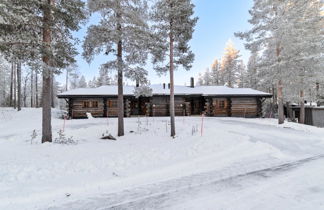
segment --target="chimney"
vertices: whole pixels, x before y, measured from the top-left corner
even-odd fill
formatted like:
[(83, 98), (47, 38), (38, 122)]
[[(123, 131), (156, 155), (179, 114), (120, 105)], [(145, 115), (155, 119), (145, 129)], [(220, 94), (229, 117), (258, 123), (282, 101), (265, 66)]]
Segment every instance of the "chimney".
[(168, 83), (168, 89), (170, 89), (170, 83)]
[(193, 88), (195, 87), (194, 81), (194, 77), (191, 77), (190, 80), (190, 87)]
[(139, 87), (139, 79), (136, 79), (136, 87)]
[(166, 85), (167, 84), (163, 83), (163, 89), (165, 89)]

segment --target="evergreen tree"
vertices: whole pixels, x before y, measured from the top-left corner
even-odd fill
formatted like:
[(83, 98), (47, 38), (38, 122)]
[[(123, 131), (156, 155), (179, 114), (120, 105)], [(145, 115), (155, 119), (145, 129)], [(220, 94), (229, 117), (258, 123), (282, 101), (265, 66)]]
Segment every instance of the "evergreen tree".
[(224, 79), (224, 84), (230, 87), (234, 87), (235, 83), (236, 85), (237, 76), (239, 73), (239, 60), (240, 54), (239, 56), (239, 51), (235, 49), (233, 42), (230, 40), (229, 40), (226, 45), (224, 56), (222, 57), (221, 64), (222, 72), (222, 76)]
[(236, 83), (237, 87), (242, 88), (246, 87), (247, 74), (246, 67), (243, 61), (244, 60), (239, 60), (237, 66), (237, 79)]
[(88, 5), (91, 12), (99, 12), (102, 17), (98, 25), (93, 25), (89, 27), (83, 47), (84, 51), (83, 55), (88, 62), (92, 62), (93, 56), (102, 52), (108, 55), (111, 53), (115, 55), (115, 59), (106, 63), (101, 66), (102, 69), (111, 70), (117, 70), (118, 80), (118, 136), (124, 136), (124, 111), (123, 88), (123, 80), (124, 72), (126, 76), (128, 72), (145, 65), (147, 59), (149, 44), (148, 38), (150, 38), (149, 28), (147, 22), (147, 13), (148, 7), (145, 0), (108, 0), (104, 1), (100, 0), (88, 0)]
[(212, 85), (218, 86), (219, 85), (223, 85), (221, 81), (221, 73), (220, 64), (218, 60), (219, 59), (215, 59), (211, 67), (211, 71)]
[(78, 88), (87, 88), (87, 83), (85, 77), (82, 75), (79, 81)]
[(37, 61), (42, 64), (43, 85), (42, 100), (42, 142), (52, 142), (51, 117), (52, 85), (53, 73), (58, 73), (57, 68), (62, 68), (74, 61), (74, 56), (76, 55), (76, 51), (72, 44), (74, 40), (71, 32), (79, 29), (79, 24), (85, 17), (85, 13), (83, 9), (85, 3), (80, 0), (71, 0), (67, 1), (63, 0), (3, 0), (0, 9), (0, 26), (3, 30), (0, 31), (0, 50), (9, 56), (18, 59), (18, 62), (25, 62), (30, 60)]
[(254, 89), (258, 89), (258, 73), (257, 69), (258, 59), (259, 58), (257, 53), (255, 52), (253, 52), (249, 59), (247, 67), (247, 71), (246, 86)]
[(174, 70), (181, 66), (185, 69), (189, 70), (194, 59), (194, 55), (187, 43), (192, 39), (192, 35), (194, 31), (194, 28), (198, 19), (193, 17), (194, 11), (194, 6), (191, 0), (157, 0), (153, 8), (152, 18), (154, 22), (153, 31), (155, 34), (154, 42), (152, 42), (152, 49), (154, 68), (158, 73), (164, 73), (169, 71), (170, 77), (170, 106), (171, 128), (171, 136), (174, 137), (176, 133), (175, 129), (174, 93)]
[(255, 0), (254, 5), (250, 13), (252, 17), (249, 22), (254, 26), (251, 30), (245, 33), (235, 34), (247, 41), (246, 48), (254, 52), (261, 52), (262, 54), (258, 67), (258, 74), (263, 77), (258, 79), (262, 84), (263, 87), (270, 87), (277, 83), (278, 108), (279, 116), (278, 123), (284, 123), (283, 106), (283, 94), (287, 101), (293, 100), (300, 95), (301, 114), (300, 122), (303, 123), (304, 119), (304, 90), (315, 86), (316, 81), (316, 76), (322, 66), (321, 62), (323, 57), (323, 35), (322, 31), (323, 25), (323, 16), (320, 16), (322, 4), (319, 0), (302, 0), (298, 1), (286, 0)]
[(212, 78), (213, 79), (211, 75), (211, 73), (209, 69), (210, 68), (207, 68), (203, 76), (203, 85), (208, 86), (214, 85), (213, 84)]
[(97, 87), (96, 84), (97, 80), (95, 76), (92, 80), (89, 80), (88, 85), (89, 88), (93, 88)]
[(70, 83), (70, 89), (75, 89), (79, 87), (80, 75), (80, 73), (77, 67), (72, 68), (74, 69), (70, 69), (70, 75), (69, 73)]
[(99, 73), (99, 77), (97, 78), (97, 82), (96, 86), (100, 87), (101, 86), (111, 85), (111, 77), (110, 79), (108, 72), (109, 74), (109, 70), (105, 68), (100, 68)]

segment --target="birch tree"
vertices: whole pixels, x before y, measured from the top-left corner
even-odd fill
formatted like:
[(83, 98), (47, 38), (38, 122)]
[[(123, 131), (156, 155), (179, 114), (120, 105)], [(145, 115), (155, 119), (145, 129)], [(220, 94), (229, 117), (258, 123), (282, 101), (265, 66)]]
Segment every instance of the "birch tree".
[(189, 42), (192, 38), (195, 26), (198, 18), (193, 17), (194, 13), (194, 5), (191, 0), (157, 0), (153, 7), (152, 18), (154, 22), (153, 31), (155, 34), (155, 39), (152, 45), (151, 51), (152, 50), (154, 69), (159, 73), (164, 73), (169, 72), (170, 78), (170, 105), (171, 135), (173, 138), (176, 134), (175, 126), (174, 93), (174, 70), (181, 66), (186, 70), (190, 70), (194, 59), (194, 55), (189, 46)]

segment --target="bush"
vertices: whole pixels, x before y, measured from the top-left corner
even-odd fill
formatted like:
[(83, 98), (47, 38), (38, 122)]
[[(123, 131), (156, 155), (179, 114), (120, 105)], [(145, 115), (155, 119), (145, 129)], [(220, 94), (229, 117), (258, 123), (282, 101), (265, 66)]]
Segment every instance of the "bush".
[(77, 141), (73, 140), (73, 136), (67, 138), (62, 130), (61, 129), (58, 133), (59, 136), (57, 136), (59, 137), (54, 139), (54, 143), (59, 144), (64, 144), (69, 145), (73, 144), (74, 145), (78, 143)]

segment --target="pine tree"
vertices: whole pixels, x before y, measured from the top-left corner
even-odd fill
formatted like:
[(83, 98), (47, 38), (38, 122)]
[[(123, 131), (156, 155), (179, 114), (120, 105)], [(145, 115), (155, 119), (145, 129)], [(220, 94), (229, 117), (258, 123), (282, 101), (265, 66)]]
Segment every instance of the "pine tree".
[(283, 85), (282, 81), (283, 77), (283, 65), (284, 55), (282, 51), (284, 49), (283, 45), (286, 44), (287, 39), (286, 30), (289, 23), (286, 15), (289, 11), (288, 0), (254, 0), (254, 7), (250, 10), (251, 18), (249, 21), (254, 27), (249, 31), (244, 33), (237, 33), (236, 35), (246, 40), (246, 48), (254, 52), (260, 51), (265, 49), (263, 58), (267, 58), (259, 65), (265, 70), (263, 71), (272, 72), (271, 77), (273, 82), (277, 81), (278, 111), (279, 115), (278, 122), (280, 124), (284, 123), (283, 104)]
[(237, 64), (237, 79), (236, 83), (239, 88), (244, 88), (246, 86), (247, 74), (246, 67), (243, 61), (244, 60), (239, 60)]
[(93, 88), (97, 87), (96, 84), (97, 80), (95, 76), (92, 80), (89, 80), (88, 85), (89, 88)]
[(250, 23), (254, 26), (251, 30), (245, 33), (236, 34), (247, 41), (246, 48), (254, 52), (261, 52), (262, 54), (258, 67), (258, 72), (261, 76), (262, 87), (271, 86), (277, 82), (278, 109), (279, 117), (278, 121), (280, 124), (284, 122), (283, 107), (283, 94), (287, 101), (295, 100), (299, 94), (301, 109), (301, 117), (300, 122), (303, 123), (304, 115), (304, 90), (311, 89), (316, 83), (316, 75), (323, 64), (321, 64), (323, 56), (323, 39), (322, 26), (323, 28), (323, 18), (320, 14), (322, 6), (320, 0), (303, 0), (299, 1), (283, 0), (254, 0), (254, 6), (250, 12), (252, 16)]
[(97, 78), (97, 82), (96, 86), (100, 87), (101, 86), (111, 85), (111, 77), (110, 79), (108, 69), (104, 68), (100, 68), (99, 73), (99, 77)]
[(251, 88), (254, 89), (258, 89), (258, 69), (257, 71), (258, 58), (259, 58), (257, 53), (255, 52), (253, 52), (250, 57), (248, 63), (247, 67), (247, 71), (246, 86)]
[(85, 77), (82, 75), (79, 81), (78, 88), (87, 88), (87, 83)]
[(70, 89), (75, 89), (79, 87), (80, 75), (80, 73), (77, 67), (76, 66), (72, 68), (68, 70), (66, 70), (70, 72), (69, 74), (70, 86), (69, 84)]
[(53, 73), (58, 73), (56, 68), (62, 68), (75, 61), (74, 57), (77, 53), (73, 44), (74, 39), (71, 32), (79, 29), (80, 22), (86, 17), (83, 8), (85, 3), (80, 0), (68, 0), (70, 1), (58, 0), (3, 0), (1, 9), (1, 19), (0, 26), (3, 30), (0, 31), (0, 51), (2, 51), (11, 57), (17, 58), (20, 62), (24, 62), (32, 60), (42, 63), (43, 86), (42, 99), (42, 142), (52, 142), (51, 119), (51, 110), (52, 82), (51, 78)]
[(191, 0), (157, 0), (153, 8), (152, 18), (154, 22), (153, 31), (155, 34), (155, 39), (152, 45), (152, 49), (154, 68), (158, 73), (164, 73), (169, 71), (170, 77), (170, 106), (171, 128), (171, 136), (174, 137), (176, 133), (175, 130), (174, 91), (174, 70), (181, 66), (186, 70), (190, 70), (192, 66), (191, 65), (194, 59), (194, 55), (187, 44), (192, 38), (195, 26), (198, 19), (193, 17), (194, 11), (194, 6)]
[(211, 71), (212, 85), (218, 86), (221, 85), (221, 73), (220, 64), (218, 60), (219, 59), (215, 59), (211, 67)]
[(239, 74), (238, 70), (239, 60), (238, 58), (240, 57), (239, 52), (235, 47), (232, 41), (230, 40), (229, 40), (226, 45), (224, 56), (222, 58), (221, 63), (222, 73), (223, 75), (222, 76), (224, 79), (224, 84), (230, 87), (234, 87), (235, 83), (236, 85), (237, 75)]
[(88, 0), (88, 5), (91, 12), (99, 12), (102, 17), (98, 25), (93, 25), (88, 28), (87, 35), (83, 46), (84, 50), (83, 55), (89, 63), (91, 62), (95, 54), (103, 53), (107, 55), (111, 54), (115, 55), (115, 59), (106, 63), (101, 66), (102, 69), (111, 70), (117, 70), (118, 80), (118, 136), (124, 136), (124, 111), (123, 88), (123, 79), (124, 73), (126, 76), (128, 72), (140, 66), (144, 66), (147, 59), (149, 44), (149, 40), (150, 36), (149, 29), (147, 22), (147, 11), (148, 7), (145, 0), (108, 0), (104, 1), (98, 0)]
[(7, 97), (9, 94), (10, 85), (9, 87), (10, 76), (10, 66), (7, 60), (5, 60), (5, 58), (0, 55), (0, 93), (0, 106), (4, 106), (9, 105), (8, 99)]
[(207, 68), (203, 76), (203, 85), (208, 86), (214, 85), (213, 84), (213, 79), (210, 71), (209, 68)]

